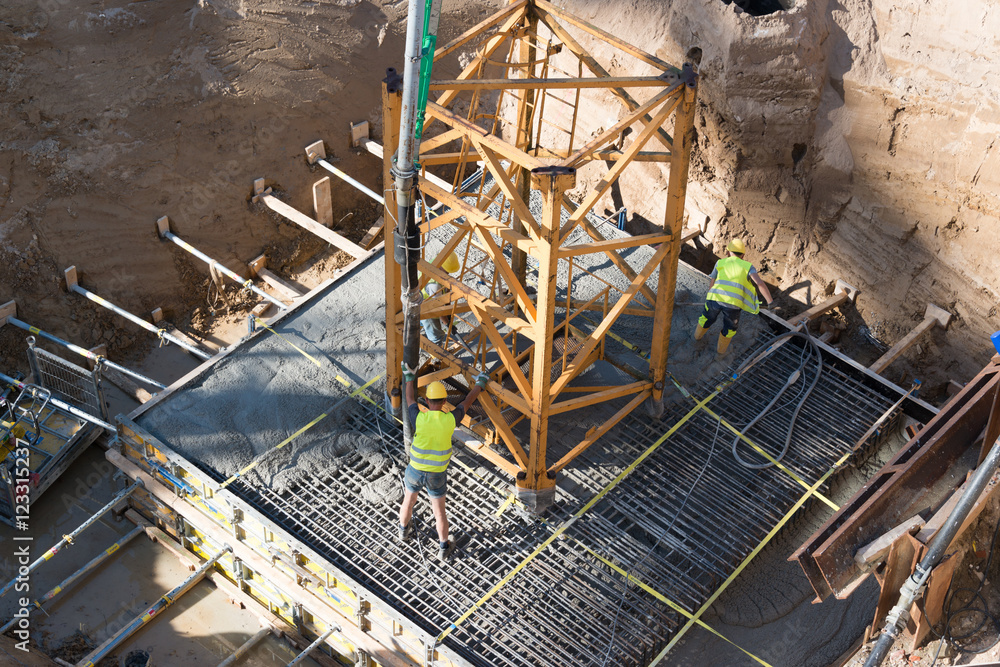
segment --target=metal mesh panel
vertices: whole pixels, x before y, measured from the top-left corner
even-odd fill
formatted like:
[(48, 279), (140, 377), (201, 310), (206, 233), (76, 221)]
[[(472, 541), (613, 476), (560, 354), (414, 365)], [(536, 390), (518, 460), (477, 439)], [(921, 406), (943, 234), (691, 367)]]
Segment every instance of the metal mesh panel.
[(59, 394), (69, 402), (92, 415), (102, 418), (106, 418), (105, 410), (98, 382), (93, 372), (84, 369), (53, 354), (37, 347), (31, 347), (28, 355), (34, 355), (34, 368), (38, 375), (38, 384)]

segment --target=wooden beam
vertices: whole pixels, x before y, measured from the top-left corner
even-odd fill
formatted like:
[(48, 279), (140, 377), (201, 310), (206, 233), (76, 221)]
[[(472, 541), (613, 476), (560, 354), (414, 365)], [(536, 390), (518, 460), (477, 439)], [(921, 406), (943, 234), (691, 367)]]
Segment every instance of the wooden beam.
[(793, 328), (812, 320), (834, 309), (847, 302), (849, 299), (848, 293), (845, 292), (837, 294), (788, 320), (789, 323)]
[(928, 304), (923, 321), (919, 324), (909, 333), (869, 367), (874, 373), (881, 373), (896, 359), (905, 351), (914, 344), (917, 339), (927, 331), (938, 325), (947, 327), (951, 317), (950, 313), (932, 304)]
[(893, 543), (901, 536), (907, 533), (914, 534), (924, 525), (924, 521), (918, 514), (896, 526), (857, 551), (854, 557), (859, 566), (866, 569), (871, 567), (874, 563), (883, 559), (887, 554)]
[(333, 226), (332, 194), (330, 177), (327, 176), (314, 183), (312, 188), (314, 207), (317, 222), (328, 228)]
[(432, 80), (429, 85), (431, 91), (448, 90), (506, 90), (577, 89), (627, 87), (663, 87), (669, 83), (659, 76), (634, 77), (628, 76), (609, 76), (605, 77), (590, 77), (576, 78), (568, 77), (546, 78), (512, 79), (507, 78), (499, 79)]
[(559, 414), (615, 399), (624, 396), (649, 389), (653, 383), (649, 381), (640, 381), (631, 384), (604, 388), (586, 395), (552, 404), (550, 410), (550, 415)]
[(469, 121), (436, 103), (428, 102), (426, 110), (428, 115), (438, 119), (453, 128), (460, 129), (470, 138), (476, 137), (481, 145), (484, 145), (525, 168), (529, 170), (545, 166), (543, 162), (506, 142)]
[(652, 245), (664, 242), (670, 239), (670, 236), (662, 233), (655, 233), (635, 236), (561, 247), (559, 251), (560, 258), (566, 258), (584, 255), (602, 253), (612, 250), (616, 250), (643, 245)]
[(367, 255), (368, 251), (342, 236), (320, 224), (311, 218), (271, 195), (264, 195), (260, 198), (267, 206), (284, 217), (329, 243), (355, 257), (359, 258)]
[(384, 230), (384, 216), (379, 216), (379, 217), (366, 233), (359, 243), (360, 246), (366, 249), (371, 249), (371, 247), (377, 243), (378, 239), (382, 234)]

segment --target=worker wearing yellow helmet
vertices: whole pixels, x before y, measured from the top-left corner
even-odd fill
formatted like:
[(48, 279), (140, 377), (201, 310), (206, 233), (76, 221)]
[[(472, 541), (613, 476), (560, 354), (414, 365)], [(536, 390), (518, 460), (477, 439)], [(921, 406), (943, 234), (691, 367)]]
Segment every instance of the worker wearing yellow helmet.
[(718, 355), (725, 354), (737, 329), (740, 313), (744, 311), (756, 314), (760, 309), (756, 291), (754, 285), (758, 288), (769, 306), (774, 302), (768, 288), (751, 263), (743, 259), (746, 249), (742, 239), (732, 239), (727, 246), (728, 257), (718, 260), (710, 276), (711, 281), (703, 312), (699, 318), (695, 336), (695, 340), (700, 340), (721, 314), (723, 322), (717, 346)]
[(400, 510), (398, 531), (401, 540), (408, 541), (413, 538), (415, 531), (410, 523), (412, 512), (421, 489), (426, 487), (435, 519), (439, 542), (439, 557), (443, 562), (452, 552), (455, 544), (449, 540), (449, 527), (446, 512), (447, 471), (451, 456), (452, 435), (456, 427), (486, 385), (489, 376), (482, 372), (476, 379), (476, 384), (454, 411), (445, 412), (443, 408), (448, 395), (445, 385), (438, 381), (431, 382), (426, 388), (427, 411), (420, 411), (415, 395), (416, 373), (405, 365), (403, 369), (408, 416), (413, 429), (413, 435), (409, 453), (410, 459), (404, 475), (404, 496)]
[[(426, 338), (431, 342), (437, 345), (442, 345), (446, 339), (445, 331), (449, 323), (443, 318), (428, 318), (420, 320)], [(460, 269), (460, 263), (456, 254), (451, 251), (444, 260), (440, 267), (449, 274), (454, 273)], [(442, 286), (432, 279), (428, 281), (426, 287), (421, 291), (425, 300), (442, 291)], [(440, 255), (436, 261), (441, 259)]]

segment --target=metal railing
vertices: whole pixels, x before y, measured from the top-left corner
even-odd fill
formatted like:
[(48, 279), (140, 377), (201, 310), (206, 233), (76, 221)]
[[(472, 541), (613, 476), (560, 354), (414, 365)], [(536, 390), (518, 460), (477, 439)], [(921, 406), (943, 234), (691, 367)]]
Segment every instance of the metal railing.
[(52, 391), (93, 416), (106, 420), (108, 416), (99, 371), (89, 371), (35, 346), (33, 337), (28, 340), (28, 355), (32, 371), (38, 384)]

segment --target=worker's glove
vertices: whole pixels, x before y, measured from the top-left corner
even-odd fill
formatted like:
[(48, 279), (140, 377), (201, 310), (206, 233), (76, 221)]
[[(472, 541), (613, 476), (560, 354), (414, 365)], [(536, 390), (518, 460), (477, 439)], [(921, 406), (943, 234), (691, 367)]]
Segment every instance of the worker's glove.
[(404, 382), (412, 382), (416, 380), (416, 369), (408, 366), (404, 362), (402, 365), (403, 376)]
[(479, 374), (476, 378), (476, 386), (481, 388), (485, 388), (489, 380), (489, 377), (487, 373), (484, 372)]

